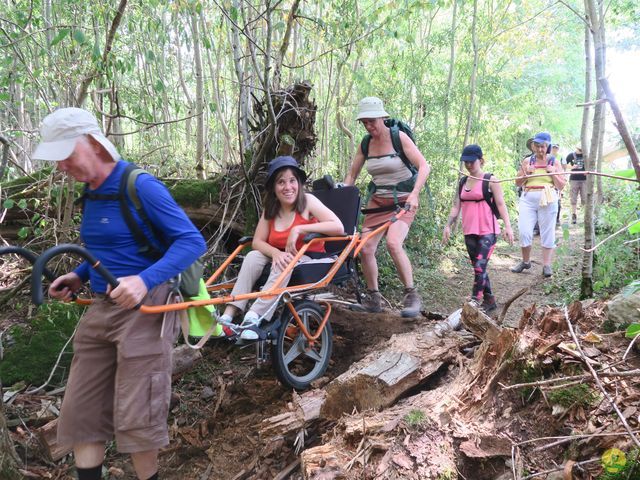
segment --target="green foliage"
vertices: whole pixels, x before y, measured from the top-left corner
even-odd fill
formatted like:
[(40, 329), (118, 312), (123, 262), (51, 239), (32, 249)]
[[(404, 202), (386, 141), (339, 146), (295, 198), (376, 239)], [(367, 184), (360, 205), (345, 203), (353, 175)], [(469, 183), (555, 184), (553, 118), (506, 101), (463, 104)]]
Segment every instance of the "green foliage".
[[(0, 362), (0, 377), (4, 385), (10, 385), (19, 381), (23, 381), (33, 385), (44, 383), (48, 377), (62, 348), (72, 334), (84, 308), (74, 304), (56, 302), (43, 305), (31, 321), (30, 325), (18, 325), (11, 328), (8, 335), (13, 338), (13, 344), (7, 348), (2, 362)], [(71, 358), (69, 346), (66, 353), (62, 356), (60, 364), (52, 380), (53, 385), (62, 383), (67, 374)]]
[[(640, 250), (632, 244), (624, 244), (629, 238), (625, 235), (618, 235), (600, 246), (595, 252), (594, 265), (594, 291), (600, 295), (606, 295), (618, 291), (628, 284), (637, 279), (640, 272)], [(640, 212), (640, 193), (636, 190), (634, 185), (626, 182), (604, 182), (604, 195), (605, 199), (597, 227), (598, 237), (596, 241), (599, 241), (638, 219), (638, 212)], [(635, 235), (630, 230), (628, 234)]]
[(640, 323), (631, 323), (627, 328), (625, 334), (626, 337), (632, 339), (639, 335), (640, 333)]
[(405, 415), (403, 419), (408, 426), (413, 427), (418, 427), (425, 423), (428, 419), (427, 415), (422, 410), (414, 409)]
[(596, 392), (587, 384), (579, 384), (555, 390), (549, 392), (548, 397), (551, 403), (560, 405), (566, 408), (570, 408), (576, 406), (588, 407), (594, 404), (599, 398)]

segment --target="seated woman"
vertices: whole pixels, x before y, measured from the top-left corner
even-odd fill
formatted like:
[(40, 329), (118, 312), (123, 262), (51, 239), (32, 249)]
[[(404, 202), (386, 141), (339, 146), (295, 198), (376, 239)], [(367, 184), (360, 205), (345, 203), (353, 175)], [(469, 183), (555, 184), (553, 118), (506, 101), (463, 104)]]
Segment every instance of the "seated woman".
[[(252, 244), (253, 249), (244, 259), (237, 279), (231, 294), (238, 295), (251, 292), (255, 283), (261, 275), (265, 266), (271, 262), (270, 274), (262, 290), (269, 290), (281, 273), (291, 262), (303, 244), (303, 237), (309, 233), (318, 233), (332, 236), (344, 234), (344, 228), (338, 217), (316, 197), (303, 191), (304, 184), (307, 176), (292, 156), (282, 156), (274, 159), (268, 164), (264, 209), (255, 231)], [(261, 320), (270, 319), (274, 311), (272, 307), (277, 298), (258, 298), (246, 313), (241, 326), (246, 328), (258, 325)], [(220, 320), (230, 322), (237, 313), (245, 310), (248, 300), (241, 300), (228, 303)], [(242, 331), (241, 338), (247, 340), (255, 340), (259, 337), (255, 331), (246, 329)], [(306, 252), (324, 252), (324, 243), (315, 243)], [(315, 260), (304, 254), (298, 263), (317, 262), (326, 262), (327, 258)], [(286, 286), (290, 276), (281, 284)]]
[[(485, 161), (480, 145), (471, 144), (464, 147), (460, 158), (470, 175), (461, 178), (458, 188), (459, 193), (455, 198), (447, 223), (443, 231), (443, 244), (448, 243), (451, 233), (451, 227), (455, 224), (460, 213), (465, 243), (474, 271), (474, 281), (472, 291), (472, 299), (488, 314), (498, 307), (492, 289), (487, 269), (489, 260), (494, 249), (500, 230), (498, 218), (502, 219), (504, 223), (503, 237), (511, 244), (513, 243), (513, 234), (501, 184), (496, 182), (496, 177), (490, 174), (485, 174), (483, 169)], [(490, 195), (485, 199), (485, 191)], [(495, 212), (499, 213), (499, 218)]]

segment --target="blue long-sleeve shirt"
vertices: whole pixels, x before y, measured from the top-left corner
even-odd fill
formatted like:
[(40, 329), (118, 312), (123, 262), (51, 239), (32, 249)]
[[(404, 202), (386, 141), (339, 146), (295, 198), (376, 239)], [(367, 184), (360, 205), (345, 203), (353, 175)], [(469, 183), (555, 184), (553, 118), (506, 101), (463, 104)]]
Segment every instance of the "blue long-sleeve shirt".
[[(157, 232), (163, 236), (164, 241), (153, 241), (163, 251), (162, 245), (168, 246), (163, 256), (157, 262), (137, 252), (140, 247), (131, 233), (121, 213), (119, 200), (85, 200), (80, 233), (86, 247), (116, 278), (139, 274), (149, 290), (182, 272), (206, 251), (206, 243), (201, 234), (170, 194), (166, 187), (152, 175), (142, 174), (137, 177), (135, 183), (137, 194), (144, 210)], [(90, 194), (105, 195), (118, 194), (121, 176), (128, 163), (121, 159), (105, 181), (95, 190), (87, 190)], [(90, 280), (92, 292), (106, 293), (107, 282), (85, 261), (75, 271), (83, 281)], [(132, 214), (141, 227), (147, 238), (154, 239), (153, 235), (138, 215), (130, 201), (129, 202)]]

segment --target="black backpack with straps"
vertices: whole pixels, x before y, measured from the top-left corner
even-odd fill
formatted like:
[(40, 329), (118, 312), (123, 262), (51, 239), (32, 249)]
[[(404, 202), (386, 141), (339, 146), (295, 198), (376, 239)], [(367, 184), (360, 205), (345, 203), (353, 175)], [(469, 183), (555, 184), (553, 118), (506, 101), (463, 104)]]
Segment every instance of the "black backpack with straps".
[[(493, 214), (499, 220), (501, 217), (493, 195), (489, 187), (491, 177), (493, 173), (485, 173), (483, 177), (482, 184), (482, 189), (483, 199), (490, 207)], [(459, 182), (458, 189), (458, 196), (461, 201), (476, 201), (474, 200), (462, 200), (461, 197), (462, 190), (469, 176), (462, 176)]]
[[(415, 145), (415, 136), (411, 128), (405, 123), (394, 118), (384, 119), (385, 126), (389, 128), (390, 132), (393, 149), (411, 173), (411, 177), (395, 185), (376, 185), (373, 181), (369, 182), (367, 189), (367, 196), (363, 204), (366, 205), (373, 194), (379, 189), (385, 189), (392, 190), (396, 204), (400, 206), (404, 206), (404, 202), (398, 202), (397, 192), (411, 192), (415, 185), (417, 178), (418, 170), (408, 158), (403, 149), (399, 131), (405, 132)], [(361, 141), (360, 147), (366, 160), (368, 156), (369, 146), (371, 139), (371, 134), (366, 134)]]
[[(123, 219), (139, 247), (138, 253), (155, 261), (161, 258), (168, 247), (162, 234), (152, 223), (148, 217), (138, 196), (135, 184), (137, 177), (141, 174), (149, 174), (145, 170), (130, 162), (125, 168), (120, 179), (118, 194), (97, 194), (89, 193), (86, 185), (82, 196), (75, 202), (84, 204), (85, 199), (96, 200), (118, 201)], [(182, 294), (188, 297), (197, 296), (204, 268), (202, 260), (198, 259), (180, 274), (179, 287)], [(127, 200), (131, 200), (137, 214), (160, 245), (155, 244), (144, 232), (135, 218)]]
[[(412, 175), (417, 174), (417, 169), (404, 153), (400, 136), (400, 131), (404, 132), (412, 141), (415, 145), (416, 143), (415, 136), (410, 126), (404, 122), (393, 118), (384, 119), (385, 126), (389, 128), (392, 142), (392, 146), (407, 168), (411, 171)], [(368, 156), (369, 145), (371, 140), (371, 135), (367, 134), (363, 138), (360, 146), (366, 160)]]

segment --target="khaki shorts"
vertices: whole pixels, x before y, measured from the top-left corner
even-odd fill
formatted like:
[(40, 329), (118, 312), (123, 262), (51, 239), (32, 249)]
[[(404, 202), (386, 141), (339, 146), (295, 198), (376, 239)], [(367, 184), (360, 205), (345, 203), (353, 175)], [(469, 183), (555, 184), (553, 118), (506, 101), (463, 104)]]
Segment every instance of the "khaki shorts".
[(578, 200), (578, 196), (580, 196), (581, 205), (585, 205), (586, 193), (586, 180), (570, 180), (570, 199), (571, 205), (576, 206)]
[[(172, 349), (180, 327), (175, 313), (167, 314), (162, 339), (163, 314), (143, 314), (136, 310), (123, 310), (105, 296), (99, 296), (81, 318), (73, 343), (74, 354), (58, 425), (58, 444), (65, 445), (111, 441), (115, 435), (118, 451), (125, 453), (143, 452), (163, 447), (169, 443), (167, 421), (171, 389)], [(163, 284), (153, 289), (145, 298), (146, 305), (165, 304), (170, 286)]]

